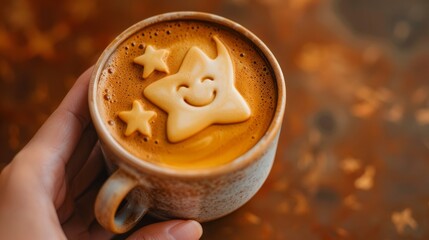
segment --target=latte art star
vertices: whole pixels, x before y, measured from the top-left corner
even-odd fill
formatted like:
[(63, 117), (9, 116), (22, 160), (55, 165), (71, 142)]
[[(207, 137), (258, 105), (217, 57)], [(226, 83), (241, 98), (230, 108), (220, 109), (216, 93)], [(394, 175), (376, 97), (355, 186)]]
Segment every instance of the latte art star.
[(165, 49), (161, 49), (157, 50), (153, 47), (150, 45), (148, 45), (145, 50), (144, 54), (134, 59), (134, 63), (136, 63), (143, 66), (143, 78), (147, 78), (155, 70), (161, 71), (167, 73), (169, 73), (169, 69), (165, 61), (166, 58), (168, 57), (169, 51)]
[(142, 134), (146, 136), (151, 137), (152, 133), (151, 132), (151, 128), (149, 124), (150, 119), (156, 116), (156, 112), (152, 111), (148, 111), (144, 110), (143, 105), (138, 100), (134, 100), (132, 110), (128, 111), (123, 111), (118, 114), (119, 118), (127, 124), (127, 127), (125, 133), (126, 136), (130, 136), (132, 134), (136, 131), (138, 131)]
[(191, 47), (186, 54), (178, 72), (160, 79), (152, 83), (144, 89), (144, 95), (153, 103), (168, 113), (167, 124), (167, 136), (170, 142), (178, 142), (188, 138), (196, 134), (212, 124), (220, 123), (221, 124), (238, 123), (246, 120), (250, 117), (251, 111), (245, 100), (241, 95), (234, 85), (235, 79), (232, 59), (223, 43), (217, 37), (213, 37), (217, 50), (218, 55), (215, 59), (211, 59), (199, 48), (195, 46)]

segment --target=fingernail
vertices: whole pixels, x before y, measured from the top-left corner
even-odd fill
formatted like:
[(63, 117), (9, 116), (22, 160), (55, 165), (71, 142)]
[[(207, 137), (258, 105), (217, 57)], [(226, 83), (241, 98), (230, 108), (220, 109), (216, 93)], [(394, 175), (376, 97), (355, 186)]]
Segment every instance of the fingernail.
[(178, 224), (172, 227), (168, 232), (173, 239), (178, 240), (184, 240), (199, 239), (202, 235), (202, 229), (201, 224), (196, 221), (192, 220), (188, 220)]

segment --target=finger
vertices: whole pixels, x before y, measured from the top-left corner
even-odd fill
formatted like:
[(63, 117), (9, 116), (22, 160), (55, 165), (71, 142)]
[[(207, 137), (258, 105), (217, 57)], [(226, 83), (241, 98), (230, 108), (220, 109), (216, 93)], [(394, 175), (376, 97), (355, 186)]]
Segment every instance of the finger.
[(74, 211), (71, 217), (62, 225), (64, 231), (69, 238), (74, 239), (79, 239), (87, 234), (92, 223), (95, 219), (94, 212), (94, 202), (100, 188), (105, 179), (105, 175), (96, 180), (86, 192), (75, 202), (75, 206)]
[(93, 183), (99, 179), (103, 179), (103, 182), (107, 177), (107, 173), (105, 170), (104, 164), (101, 151), (99, 143), (98, 145), (97, 143), (87, 161), (80, 171), (77, 173), (75, 178), (69, 182), (69, 189), (67, 194), (59, 209), (57, 210), (58, 214), (61, 224), (62, 224), (70, 218), (73, 212), (74, 208), (74, 203), (75, 199), (79, 198), (91, 185)]
[[(46, 156), (38, 159), (38, 160), (52, 164), (60, 164), (64, 165), (68, 160), (81, 136), (82, 133), (88, 124), (90, 120), (87, 96), (90, 76), (92, 72), (92, 66), (80, 76), (59, 106), (38, 131), (25, 148), (40, 151), (42, 148)], [(33, 160), (30, 158), (24, 158), (22, 159)]]
[(197, 222), (192, 220), (171, 220), (165, 222), (157, 223), (146, 226), (140, 229), (127, 238), (127, 240), (150, 239), (169, 240), (173, 239), (178, 240), (188, 240), (199, 239), (202, 235), (202, 229), (201, 225)]
[[(104, 182), (107, 177), (107, 173), (105, 169), (100, 146), (99, 144), (96, 144), (88, 158), (88, 160), (85, 164), (76, 175), (69, 183), (69, 190), (64, 202), (61, 207), (58, 211), (58, 214), (61, 224), (63, 224), (70, 219), (75, 208), (75, 200), (84, 196), (80, 196), (86, 193), (88, 191), (92, 191), (87, 188), (95, 188), (90, 185), (98, 184), (96, 182)], [(98, 185), (93, 191), (94, 193), (98, 192), (99, 188)], [(90, 201), (91, 206), (94, 201)]]
[(92, 124), (89, 124), (83, 133), (71, 157), (66, 166), (66, 172), (67, 180), (70, 182), (82, 168), (88, 160), (88, 158), (93, 150), (98, 138), (94, 128)]
[(70, 194), (67, 194), (63, 202), (59, 208), (58, 207), (57, 212), (58, 218), (61, 224), (63, 224), (67, 221), (69, 220), (73, 213), (74, 209), (74, 202)]
[(78, 173), (76, 173), (74, 177), (70, 182), (70, 193), (73, 198), (74, 199), (78, 198), (96, 179), (100, 177), (100, 174), (103, 174), (103, 176), (107, 177), (107, 174), (101, 150), (99, 143), (97, 143), (93, 149), (84, 166), (79, 169)]

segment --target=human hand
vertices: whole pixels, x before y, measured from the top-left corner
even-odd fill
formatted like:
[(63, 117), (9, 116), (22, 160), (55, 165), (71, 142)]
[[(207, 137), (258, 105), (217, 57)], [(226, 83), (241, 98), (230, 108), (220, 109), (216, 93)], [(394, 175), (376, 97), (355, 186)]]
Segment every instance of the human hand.
[[(111, 239), (112, 234), (103, 229), (95, 220), (93, 208), (96, 195), (106, 177), (102, 155), (97, 142), (98, 138), (90, 121), (87, 99), (88, 85), (92, 67), (81, 75), (55, 112), (51, 115), (30, 141), (3, 170), (0, 175), (0, 239)], [(173, 220), (145, 226), (134, 233), (127, 239), (197, 239), (201, 237), (202, 231), (201, 225), (194, 221)]]

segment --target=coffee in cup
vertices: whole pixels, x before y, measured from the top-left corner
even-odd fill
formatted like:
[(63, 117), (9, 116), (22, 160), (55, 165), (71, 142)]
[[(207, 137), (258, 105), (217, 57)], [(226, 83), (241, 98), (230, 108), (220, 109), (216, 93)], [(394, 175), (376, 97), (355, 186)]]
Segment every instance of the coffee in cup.
[[(112, 174), (102, 187), (95, 203), (95, 215), (102, 226), (116, 233), (128, 231), (146, 212), (161, 219), (182, 218), (204, 222), (221, 217), (237, 209), (250, 199), (262, 185), (270, 171), (274, 158), (284, 112), (286, 92), (283, 76), (276, 60), (265, 44), (248, 30), (236, 23), (215, 15), (197, 12), (176, 12), (163, 14), (141, 21), (120, 34), (104, 51), (97, 63), (91, 79), (89, 91), (89, 103), (92, 120), (99, 136), (105, 160)], [(126, 205), (118, 209), (126, 197)]]

